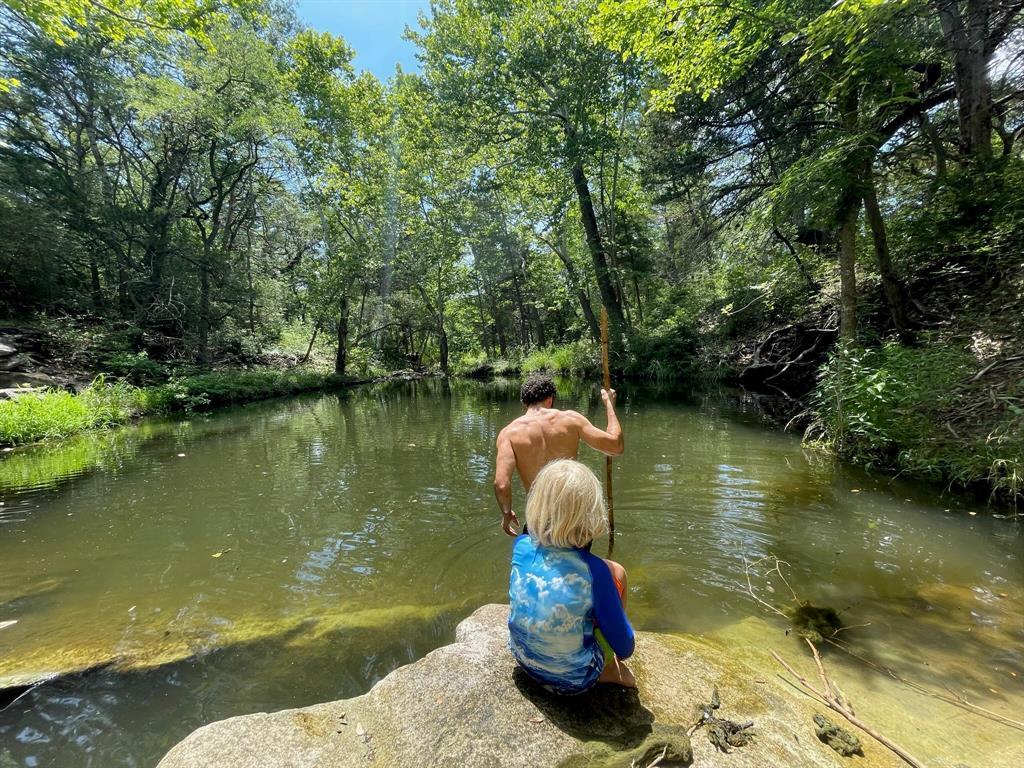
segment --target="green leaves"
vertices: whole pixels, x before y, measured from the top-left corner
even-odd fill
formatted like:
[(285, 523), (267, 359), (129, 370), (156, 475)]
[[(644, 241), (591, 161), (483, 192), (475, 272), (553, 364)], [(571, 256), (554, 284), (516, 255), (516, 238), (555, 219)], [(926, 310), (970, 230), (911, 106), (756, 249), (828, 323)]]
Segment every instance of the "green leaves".
[(665, 77), (664, 84), (655, 88), (652, 100), (652, 108), (670, 110), (677, 97), (685, 93), (696, 93), (706, 100), (717, 89), (739, 76), (782, 36), (783, 45), (795, 39), (803, 16), (800, 8), (807, 3), (742, 1), (719, 4), (709, 4), (696, 0), (602, 0), (594, 25), (596, 37), (627, 58), (635, 57), (653, 63)]

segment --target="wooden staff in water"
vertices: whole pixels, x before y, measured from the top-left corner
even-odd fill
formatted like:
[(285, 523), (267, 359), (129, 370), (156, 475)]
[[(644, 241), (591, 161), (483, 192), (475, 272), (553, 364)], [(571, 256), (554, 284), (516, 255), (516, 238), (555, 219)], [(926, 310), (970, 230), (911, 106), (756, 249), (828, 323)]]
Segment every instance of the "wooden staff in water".
[[(609, 338), (607, 310), (602, 305), (601, 312), (601, 345), (603, 369), (603, 388), (610, 393), (611, 387), (609, 356)], [(607, 501), (610, 547), (614, 541), (615, 524), (613, 498), (612, 467), (612, 458), (609, 454), (606, 458), (606, 493)]]

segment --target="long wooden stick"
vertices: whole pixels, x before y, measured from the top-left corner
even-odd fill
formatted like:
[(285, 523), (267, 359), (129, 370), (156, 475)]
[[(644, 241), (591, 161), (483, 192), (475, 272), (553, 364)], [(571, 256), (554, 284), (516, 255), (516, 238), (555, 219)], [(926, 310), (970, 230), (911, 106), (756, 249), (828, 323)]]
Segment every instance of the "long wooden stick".
[[(601, 306), (601, 345), (603, 369), (603, 388), (610, 391), (611, 385), (609, 358), (609, 342), (608, 319), (606, 308)], [(612, 457), (606, 456), (606, 490), (608, 514), (609, 532), (612, 537), (615, 531), (615, 524), (613, 500), (612, 465)]]

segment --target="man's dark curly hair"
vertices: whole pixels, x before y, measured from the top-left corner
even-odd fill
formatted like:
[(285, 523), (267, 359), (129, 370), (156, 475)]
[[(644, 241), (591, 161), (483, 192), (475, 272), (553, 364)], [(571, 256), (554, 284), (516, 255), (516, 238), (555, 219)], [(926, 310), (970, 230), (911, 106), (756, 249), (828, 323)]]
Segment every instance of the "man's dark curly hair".
[(550, 375), (541, 373), (533, 373), (528, 376), (521, 386), (520, 394), (520, 398), (523, 404), (528, 406), (534, 404), (539, 403), (550, 397), (554, 397), (556, 393), (555, 385), (553, 380)]

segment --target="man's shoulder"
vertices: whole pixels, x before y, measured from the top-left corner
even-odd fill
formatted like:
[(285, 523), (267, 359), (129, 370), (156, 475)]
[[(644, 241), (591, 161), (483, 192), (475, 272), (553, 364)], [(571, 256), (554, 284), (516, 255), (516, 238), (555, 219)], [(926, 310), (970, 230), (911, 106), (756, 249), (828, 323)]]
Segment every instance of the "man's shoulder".
[(506, 424), (500, 431), (498, 437), (506, 436), (522, 429), (524, 425), (524, 417), (521, 416)]
[(582, 414), (574, 410), (565, 409), (567, 410), (558, 410), (556, 418), (562, 421), (579, 425), (585, 418)]

